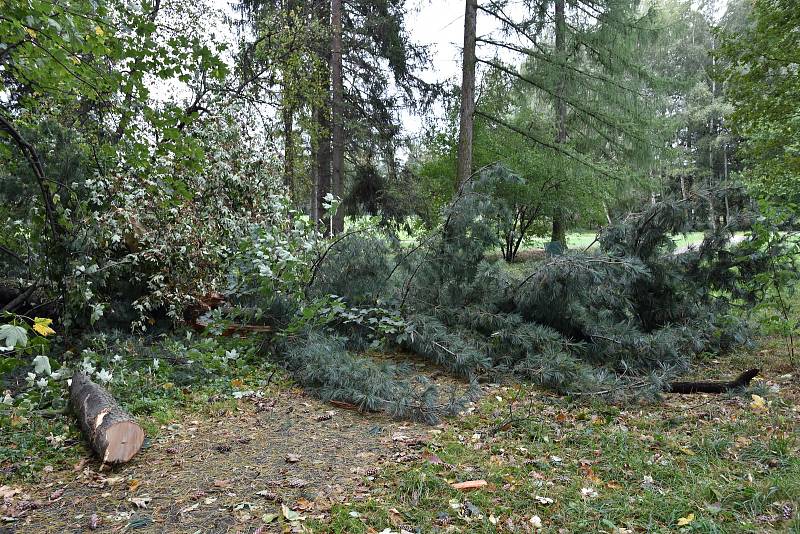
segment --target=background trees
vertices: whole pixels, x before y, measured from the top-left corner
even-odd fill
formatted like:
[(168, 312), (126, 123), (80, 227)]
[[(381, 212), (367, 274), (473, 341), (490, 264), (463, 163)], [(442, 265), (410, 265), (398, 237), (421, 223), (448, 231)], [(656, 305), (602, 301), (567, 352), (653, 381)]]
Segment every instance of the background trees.
[[(465, 42), (462, 86), (428, 84), (419, 74), (429, 55), (409, 35), (407, 14), (414, 5), (401, 1), (243, 1), (227, 16), (235, 35), (199, 6), (173, 0), (154, 3), (7, 3), (1, 20), (0, 123), (1, 216), (7, 229), (0, 237), (0, 255), (19, 292), (45, 287), (50, 299), (93, 322), (112, 309), (126, 318), (135, 310), (141, 326), (166, 310), (174, 317), (201, 292), (224, 286), (223, 273), (236, 247), (224, 238), (240, 239), (277, 211), (298, 220), (307, 216), (324, 232), (341, 234), (347, 216), (378, 215), (412, 230), (437, 227), (445, 207), (467, 179), (504, 207), (494, 212), (495, 245), (510, 262), (534, 235), (564, 244), (568, 229), (596, 229), (671, 195), (684, 199), (691, 230), (724, 228), (752, 199), (740, 184), (762, 199), (794, 199), (795, 36), (790, 22), (775, 18), (792, 6), (777, 0), (757, 3), (731, 2), (724, 18), (714, 4), (667, 0), (646, 6), (628, 2), (486, 1), (465, 3)], [(415, 139), (405, 137), (403, 112), (428, 111), (428, 129)], [(496, 31), (481, 32), (479, 21), (490, 21)], [(332, 221), (325, 211), (344, 199)], [(127, 306), (113, 305), (121, 293), (130, 297)], [(215, 210), (223, 214), (216, 222), (202, 218)]]
[[(722, 45), (717, 54), (726, 67), (722, 79), (726, 85), (727, 94), (734, 108), (731, 117), (736, 132), (744, 138), (744, 157), (748, 165), (745, 179), (757, 195), (775, 202), (798, 202), (800, 158), (798, 147), (800, 128), (797, 103), (800, 96), (800, 82), (798, 76), (798, 65), (800, 61), (800, 37), (797, 31), (800, 15), (793, 2), (786, 0), (758, 0), (752, 4), (752, 13), (748, 16), (743, 5), (736, 5), (721, 26)], [(744, 11), (747, 18), (741, 20)]]

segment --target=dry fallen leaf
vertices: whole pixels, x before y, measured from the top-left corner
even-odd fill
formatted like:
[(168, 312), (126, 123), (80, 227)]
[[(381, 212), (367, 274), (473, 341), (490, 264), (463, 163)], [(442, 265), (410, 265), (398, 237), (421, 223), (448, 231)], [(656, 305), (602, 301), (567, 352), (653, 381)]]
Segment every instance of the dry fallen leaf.
[(685, 526), (693, 522), (695, 518), (695, 514), (693, 513), (689, 513), (686, 517), (682, 517), (678, 519), (677, 524), (679, 526)]
[(766, 402), (764, 398), (755, 394), (751, 394), (752, 400), (750, 404), (751, 408), (756, 412), (761, 412), (766, 411), (767, 407)]
[(134, 504), (138, 508), (147, 508), (147, 505), (151, 502), (152, 498), (148, 496), (144, 496), (140, 497), (135, 497), (127, 499)]
[(285, 459), (287, 463), (296, 463), (300, 461), (301, 457), (301, 455), (292, 453), (288, 453), (290, 454), (287, 454)]
[(22, 492), (21, 488), (13, 488), (4, 484), (3, 486), (0, 486), (0, 499), (4, 499), (13, 497), (13, 496)]
[(306, 512), (312, 510), (314, 507), (314, 503), (307, 499), (303, 498), (299, 498), (296, 503), (295, 506), (296, 509)]
[(482, 479), (478, 480), (473, 480), (450, 484), (453, 489), (465, 491), (476, 489), (483, 487), (487, 485), (486, 481)]

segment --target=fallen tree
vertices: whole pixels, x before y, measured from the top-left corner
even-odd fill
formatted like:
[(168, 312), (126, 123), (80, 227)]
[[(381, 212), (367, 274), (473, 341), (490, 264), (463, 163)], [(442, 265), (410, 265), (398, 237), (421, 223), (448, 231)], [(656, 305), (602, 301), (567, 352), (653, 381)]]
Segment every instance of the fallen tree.
[(111, 394), (99, 385), (91, 381), (84, 373), (79, 371), (73, 375), (70, 390), (70, 403), (81, 427), (83, 433), (92, 448), (105, 464), (124, 463), (130, 460), (141, 448), (145, 435), (143, 430), (135, 421), (132, 416), (120, 407)]

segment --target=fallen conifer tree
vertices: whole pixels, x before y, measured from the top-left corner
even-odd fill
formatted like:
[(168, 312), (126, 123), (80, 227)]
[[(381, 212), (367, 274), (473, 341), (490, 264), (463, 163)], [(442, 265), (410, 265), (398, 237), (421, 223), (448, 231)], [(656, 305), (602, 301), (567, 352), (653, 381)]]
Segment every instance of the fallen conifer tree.
[[(373, 230), (349, 233), (334, 239), (314, 265), (309, 286), (300, 299), (271, 290), (259, 313), (273, 318), (278, 342), (270, 346), (270, 356), (282, 360), (299, 381), (325, 398), (430, 421), (433, 407), (453, 404), (436, 402), (435, 385), (428, 385), (412, 396), (400, 369), (375, 366), (369, 358), (352, 356), (375, 347), (413, 353), (470, 382), (516, 377), (567, 395), (599, 396), (615, 402), (637, 397), (654, 398), (663, 393), (731, 389), (741, 382), (697, 386), (675, 380), (690, 370), (694, 357), (702, 353), (720, 354), (752, 341), (751, 331), (737, 308), (754, 302), (748, 283), (757, 273), (768, 272), (775, 258), (786, 252), (780, 243), (768, 249), (755, 237), (731, 245), (733, 232), (756, 214), (731, 214), (727, 224), (708, 232), (699, 247), (676, 256), (673, 236), (688, 231), (686, 215), (702, 197), (660, 202), (602, 229), (596, 250), (565, 253), (542, 258), (526, 272), (510, 270), (487, 254), (496, 244), (493, 198), (468, 183), (443, 213), (440, 224), (409, 246)], [(288, 323), (291, 335), (280, 334)]]

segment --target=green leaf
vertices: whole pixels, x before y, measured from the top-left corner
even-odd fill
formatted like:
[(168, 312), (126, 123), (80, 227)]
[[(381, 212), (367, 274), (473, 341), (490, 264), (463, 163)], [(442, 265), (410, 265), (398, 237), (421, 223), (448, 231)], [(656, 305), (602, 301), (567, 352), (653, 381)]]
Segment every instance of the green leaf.
[(14, 348), (18, 346), (23, 347), (27, 346), (28, 339), (26, 330), (19, 326), (18, 326), (8, 324), (0, 326), (0, 340), (3, 340), (3, 345)]
[(33, 362), (34, 370), (37, 375), (50, 375), (52, 371), (48, 356), (40, 355), (34, 358)]

